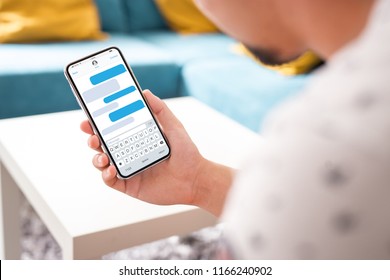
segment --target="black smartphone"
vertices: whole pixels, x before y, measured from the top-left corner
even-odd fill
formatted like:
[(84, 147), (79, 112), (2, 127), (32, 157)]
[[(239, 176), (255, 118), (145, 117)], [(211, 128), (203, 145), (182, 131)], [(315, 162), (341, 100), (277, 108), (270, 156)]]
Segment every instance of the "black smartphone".
[(119, 178), (128, 178), (170, 157), (170, 149), (167, 139), (151, 111), (139, 85), (131, 69), (126, 62), (120, 50), (116, 47), (111, 47), (80, 59), (67, 65), (64, 71), (67, 79), (78, 102), (86, 114), (96, 134), (99, 138), (103, 149), (110, 159), (111, 164), (115, 166)]

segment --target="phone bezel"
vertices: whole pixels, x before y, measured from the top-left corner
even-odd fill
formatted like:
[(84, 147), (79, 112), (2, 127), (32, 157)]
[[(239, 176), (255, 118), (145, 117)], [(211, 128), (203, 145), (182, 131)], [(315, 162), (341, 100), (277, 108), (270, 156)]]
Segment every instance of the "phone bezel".
[[(64, 72), (67, 80), (71, 87), (72, 91), (78, 102), (80, 106), (83, 110), (87, 117), (95, 133), (99, 139), (104, 152), (109, 156), (110, 164), (115, 166), (117, 173), (118, 177), (122, 179), (127, 179), (136, 175), (169, 158), (171, 154), (171, 150), (168, 139), (164, 133), (162, 128), (158, 121), (155, 117), (146, 98), (144, 96), (141, 88), (131, 68), (128, 64), (119, 48), (115, 46), (110, 47), (106, 48), (79, 59), (70, 63), (65, 67)], [(168, 153), (164, 156), (159, 158), (155, 161), (138, 170), (127, 175), (122, 175), (119, 168), (117, 165), (113, 156), (109, 151), (108, 147), (95, 123), (91, 114), (83, 100), (79, 91), (69, 72), (69, 68), (74, 65), (83, 61), (90, 59), (95, 56), (96, 56), (113, 49), (115, 49), (119, 54), (123, 63), (128, 71), (136, 86), (151, 116), (155, 122), (158, 129), (163, 137), (168, 149)]]

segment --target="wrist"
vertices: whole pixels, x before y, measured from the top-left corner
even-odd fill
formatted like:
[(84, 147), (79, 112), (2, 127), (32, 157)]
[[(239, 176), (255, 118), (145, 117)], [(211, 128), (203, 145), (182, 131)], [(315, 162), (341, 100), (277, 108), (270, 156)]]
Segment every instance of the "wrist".
[(207, 211), (218, 217), (222, 212), (226, 197), (230, 189), (234, 176), (235, 170), (226, 166), (212, 162), (203, 158), (203, 159), (199, 165), (197, 175), (194, 181), (194, 191), (195, 189), (194, 199), (192, 204), (206, 210)]

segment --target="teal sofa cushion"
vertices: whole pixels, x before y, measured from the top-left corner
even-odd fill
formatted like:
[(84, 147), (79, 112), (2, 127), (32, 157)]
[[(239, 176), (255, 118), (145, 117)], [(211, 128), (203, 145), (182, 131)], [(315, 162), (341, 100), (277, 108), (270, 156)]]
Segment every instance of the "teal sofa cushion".
[(128, 35), (111, 35), (107, 41), (57, 43), (45, 44), (16, 44), (0, 45), (0, 59), (1, 63), (0, 72), (0, 118), (12, 117), (74, 109), (78, 107), (63, 74), (63, 69), (66, 64), (90, 53), (112, 45), (118, 46), (123, 52), (143, 88), (149, 88), (162, 98), (173, 97), (177, 96), (180, 76), (180, 67), (175, 63), (170, 55), (148, 43)]
[(63, 75), (63, 68), (69, 62), (106, 47), (117, 46), (122, 50), (139, 81), (142, 88), (148, 88), (162, 98), (191, 95), (234, 119), (251, 129), (257, 131), (266, 115), (276, 106), (301, 90), (308, 80), (308, 76), (286, 77), (265, 69), (246, 57), (235, 54), (233, 50), (236, 43), (233, 39), (222, 34), (207, 34), (181, 35), (169, 30), (155, 3), (155, 0), (96, 0), (103, 29), (111, 35), (104, 41), (82, 42), (66, 42), (43, 44), (16, 44), (0, 45), (0, 119), (3, 118), (76, 109), (78, 105)]
[(96, 5), (98, 9), (102, 30), (108, 32), (119, 32), (123, 33), (127, 32), (128, 28), (128, 20), (126, 6), (124, 0), (95, 0)]
[(23, 75), (19, 73), (7, 74), (0, 74), (0, 81), (1, 88), (0, 95), (0, 119), (5, 118), (15, 117), (38, 114), (70, 110), (79, 108), (78, 104), (67, 87), (69, 87), (61, 72), (37, 72)]
[(180, 66), (193, 60), (204, 59), (208, 58), (213, 59), (219, 57), (229, 56), (234, 55), (233, 48), (236, 43), (236, 41), (225, 35), (218, 33), (204, 34), (182, 35), (174, 32), (166, 31), (162, 31), (158, 32), (149, 32), (135, 33), (136, 36), (154, 45), (159, 47), (172, 55), (173, 58)]
[(126, 7), (127, 11), (128, 21), (127, 31), (131, 33), (131, 32), (151, 30), (157, 30), (166, 29), (167, 26), (156, 5), (154, 0), (125, 0)]
[(281, 75), (273, 71), (267, 70), (251, 60), (241, 56), (232, 56), (230, 57), (218, 58), (211, 60), (206, 59), (193, 62), (184, 66), (182, 71), (183, 79), (184, 94), (193, 96), (256, 132), (261, 130), (261, 126), (264, 119), (273, 108), (290, 97), (300, 92), (307, 82), (308, 76), (304, 75), (290, 77)]

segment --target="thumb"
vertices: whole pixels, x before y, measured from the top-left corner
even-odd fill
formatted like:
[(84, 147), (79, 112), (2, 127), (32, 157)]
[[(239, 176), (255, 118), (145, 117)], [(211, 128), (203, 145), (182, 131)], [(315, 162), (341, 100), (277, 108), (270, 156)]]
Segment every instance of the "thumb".
[(177, 130), (179, 126), (179, 128), (183, 128), (182, 124), (176, 117), (168, 107), (161, 99), (156, 96), (149, 90), (145, 90), (144, 89), (143, 94), (147, 100), (155, 116), (164, 129), (166, 131), (173, 130)]

